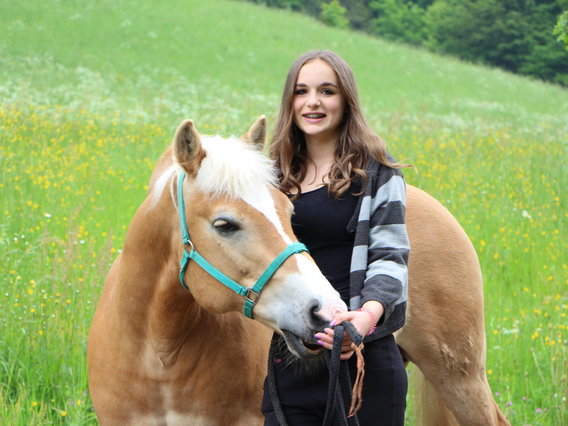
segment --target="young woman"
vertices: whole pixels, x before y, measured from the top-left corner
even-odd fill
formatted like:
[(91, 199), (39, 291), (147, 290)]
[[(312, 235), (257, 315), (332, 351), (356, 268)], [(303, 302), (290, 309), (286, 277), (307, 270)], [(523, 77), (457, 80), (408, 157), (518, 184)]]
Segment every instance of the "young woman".
[[(290, 68), (284, 88), (280, 112), (269, 153), (279, 169), (281, 189), (290, 196), (294, 204), (293, 228), (300, 241), (306, 244), (319, 267), (349, 306), (349, 312), (336, 315), (331, 325), (349, 320), (365, 339), (365, 372), (362, 409), (357, 413), (360, 425), (403, 425), (406, 402), (407, 378), (403, 362), (392, 333), (404, 325), (407, 290), (407, 265), (409, 246), (405, 223), (405, 184), (398, 164), (387, 154), (385, 144), (367, 125), (360, 108), (357, 90), (351, 69), (341, 57), (331, 51), (310, 51), (299, 57)], [(314, 372), (302, 371), (275, 363), (276, 385), (285, 416), (290, 425), (321, 425), (327, 397), (328, 373), (325, 366)], [(262, 409), (265, 416), (265, 426), (278, 424), (266, 385)], [(328, 350), (332, 347), (333, 329), (327, 328), (315, 336), (319, 344)], [(346, 341), (343, 346), (341, 358), (354, 362), (353, 352)]]

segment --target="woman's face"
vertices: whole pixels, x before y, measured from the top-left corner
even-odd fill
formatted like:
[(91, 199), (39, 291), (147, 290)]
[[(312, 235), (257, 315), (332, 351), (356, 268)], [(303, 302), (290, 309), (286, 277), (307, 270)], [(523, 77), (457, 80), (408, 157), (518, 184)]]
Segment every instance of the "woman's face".
[(293, 108), (294, 121), (298, 128), (304, 132), (307, 141), (319, 139), (323, 141), (331, 140), (336, 141), (337, 137), (337, 129), (343, 118), (345, 103), (345, 99), (339, 88), (337, 75), (328, 64), (320, 59), (317, 59), (307, 63), (301, 68), (295, 85), (292, 108)]

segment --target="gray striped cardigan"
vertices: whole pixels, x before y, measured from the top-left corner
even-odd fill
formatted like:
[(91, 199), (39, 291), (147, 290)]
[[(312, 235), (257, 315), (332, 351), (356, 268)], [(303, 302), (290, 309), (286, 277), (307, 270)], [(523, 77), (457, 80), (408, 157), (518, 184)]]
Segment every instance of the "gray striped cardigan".
[(376, 331), (372, 335), (367, 337), (366, 341), (374, 340), (393, 333), (404, 325), (407, 296), (409, 243), (405, 223), (406, 195), (406, 187), (401, 171), (381, 164), (372, 159), (367, 168), (368, 181), (363, 194), (360, 196), (356, 210), (348, 225), (348, 232), (355, 232), (355, 239), (350, 268), (350, 310), (355, 310), (361, 307), (366, 301), (373, 300), (379, 301), (385, 308), (384, 316), (379, 320)]

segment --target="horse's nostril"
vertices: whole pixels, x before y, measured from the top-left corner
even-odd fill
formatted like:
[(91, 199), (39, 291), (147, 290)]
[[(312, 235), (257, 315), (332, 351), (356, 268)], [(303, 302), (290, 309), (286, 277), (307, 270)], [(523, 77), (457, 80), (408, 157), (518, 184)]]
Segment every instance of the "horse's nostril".
[(323, 328), (328, 322), (318, 313), (321, 311), (321, 302), (315, 299), (310, 303), (309, 308), (310, 320), (313, 327), (317, 329)]

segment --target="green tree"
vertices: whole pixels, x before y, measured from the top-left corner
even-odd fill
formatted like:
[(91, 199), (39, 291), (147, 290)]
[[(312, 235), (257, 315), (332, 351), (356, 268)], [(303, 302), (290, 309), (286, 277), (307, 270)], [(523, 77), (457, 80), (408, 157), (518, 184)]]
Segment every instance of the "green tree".
[(263, 4), (269, 7), (294, 10), (295, 11), (304, 11), (302, 0), (250, 0), (253, 2), (259, 4)]
[(541, 1), (535, 6), (534, 11), (530, 16), (530, 26), (532, 30), (528, 38), (528, 42), (532, 47), (518, 71), (523, 74), (533, 75), (546, 80), (562, 84), (568, 86), (568, 48), (564, 49), (558, 43), (551, 31), (557, 19), (559, 12), (556, 2), (552, 1), (548, 2)]
[(371, 32), (372, 11), (368, 5), (368, 0), (342, 0), (342, 5), (346, 8), (347, 12), (347, 17), (349, 20), (351, 28), (364, 31)]
[(396, 41), (400, 41), (415, 45), (422, 45), (428, 38), (428, 30), (424, 23), (425, 11), (418, 3), (404, 0), (372, 0), (369, 5), (375, 17), (372, 22), (372, 28), (374, 33), (385, 39)]
[[(454, 55), (472, 61), (492, 62), (487, 55), (503, 57), (502, 53), (496, 54), (496, 43), (506, 43), (510, 45), (503, 49), (509, 52), (513, 49), (512, 45), (518, 40), (518, 34), (508, 37), (504, 34), (508, 25), (503, 21), (504, 11), (503, 3), (490, 0), (475, 1), (471, 0), (438, 0), (428, 10), (426, 21), (431, 31), (430, 35), (429, 46), (435, 50)], [(516, 28), (517, 32), (523, 34), (522, 22), (518, 22)], [(522, 47), (522, 43), (518, 43), (518, 47)]]
[(333, 0), (322, 4), (321, 19), (324, 23), (331, 26), (345, 29), (349, 27), (349, 21), (347, 18), (347, 10), (339, 2), (339, 0)]
[(559, 12), (559, 3), (555, 0), (504, 0), (497, 2), (490, 0), (438, 0), (427, 9), (426, 22), (431, 31), (428, 45), (435, 50), (455, 55), (467, 60), (494, 65), (514, 72), (531, 75), (547, 80), (565, 84), (568, 61), (568, 54), (556, 47), (551, 29)]
[(563, 13), (558, 16), (557, 22), (553, 30), (553, 34), (557, 36), (556, 39), (559, 43), (563, 43), (564, 47), (568, 52), (568, 11), (563, 11)]

